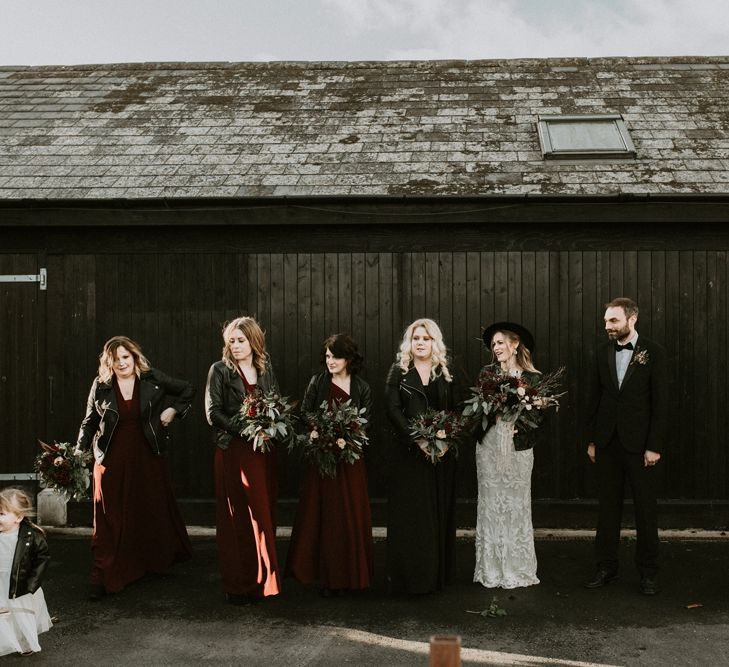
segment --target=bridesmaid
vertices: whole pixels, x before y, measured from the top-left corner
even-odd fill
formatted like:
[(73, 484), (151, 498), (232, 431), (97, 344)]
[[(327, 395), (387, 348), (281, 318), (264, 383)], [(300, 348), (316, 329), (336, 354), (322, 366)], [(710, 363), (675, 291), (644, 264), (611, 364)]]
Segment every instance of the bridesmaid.
[(192, 548), (175, 499), (164, 455), (169, 436), (167, 428), (173, 419), (185, 417), (195, 391), (188, 381), (173, 378), (150, 366), (139, 344), (126, 336), (115, 336), (106, 342), (99, 358), (99, 367), (88, 397), (86, 413), (80, 427), (77, 443), (78, 450), (93, 450), (95, 461), (93, 472), (93, 523), (92, 546), (93, 561), (89, 599), (97, 600), (107, 593), (118, 592), (147, 573), (163, 573), (174, 563), (191, 558)]
[[(324, 597), (369, 587), (373, 575), (372, 528), (365, 462), (361, 459), (352, 464), (339, 462), (334, 478), (320, 476), (317, 466), (307, 465), (292, 534), (287, 563), (287, 573), (304, 584), (319, 583)], [(330, 406), (350, 400), (354, 406), (367, 409), (363, 416), (369, 420), (372, 406), (371, 388), (358, 374), (361, 369), (363, 360), (353, 339), (347, 334), (338, 334), (325, 339), (322, 348), (322, 358), (327, 370), (312, 377), (306, 390), (302, 405), (302, 413), (317, 412), (325, 400)]]
[(455, 407), (452, 375), (448, 367), (447, 352), (440, 329), (432, 319), (419, 319), (410, 324), (405, 331), (396, 360), (388, 374), (385, 390), (386, 411), (395, 435), (390, 451), (389, 471), (391, 476), (388, 509), (387, 548), (387, 585), (389, 591), (422, 594), (441, 589), (450, 582), (456, 533), (455, 516), (455, 456), (447, 452), (438, 464), (431, 464), (419, 448), (425, 443), (415, 442), (411, 436), (409, 422), (431, 408), (437, 410), (449, 410)]
[(247, 394), (257, 390), (278, 392), (278, 385), (266, 351), (264, 332), (254, 318), (242, 316), (224, 326), (222, 359), (210, 367), (206, 385), (205, 406), (208, 423), (213, 427), (213, 440), (216, 447), (214, 462), (216, 500), (216, 532), (223, 589), (229, 603), (241, 606), (281, 592), (275, 541), (276, 526), (275, 511), (277, 497), (276, 456), (273, 450), (265, 453), (254, 451), (251, 442), (243, 440), (232, 422)]

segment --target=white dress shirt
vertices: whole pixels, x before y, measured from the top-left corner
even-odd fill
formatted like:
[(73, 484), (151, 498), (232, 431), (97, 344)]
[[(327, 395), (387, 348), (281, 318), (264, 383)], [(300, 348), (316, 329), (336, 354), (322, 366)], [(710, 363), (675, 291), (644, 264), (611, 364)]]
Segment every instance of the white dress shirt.
[(615, 350), (616, 370), (617, 372), (618, 386), (621, 387), (624, 378), (633, 356), (638, 338), (638, 333), (635, 332), (631, 339), (625, 342), (625, 344), (632, 343), (633, 347), (633, 350), (628, 349), (619, 351)]

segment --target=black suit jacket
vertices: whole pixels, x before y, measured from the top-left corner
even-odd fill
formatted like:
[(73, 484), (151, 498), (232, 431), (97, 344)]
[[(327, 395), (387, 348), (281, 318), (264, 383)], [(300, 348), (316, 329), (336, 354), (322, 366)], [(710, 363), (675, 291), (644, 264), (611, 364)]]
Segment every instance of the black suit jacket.
[(597, 352), (596, 366), (590, 400), (588, 430), (590, 440), (598, 447), (606, 446), (616, 432), (624, 449), (634, 453), (641, 453), (647, 450), (661, 453), (666, 435), (668, 383), (664, 348), (640, 335), (622, 384), (618, 388), (614, 343), (610, 341), (600, 346)]

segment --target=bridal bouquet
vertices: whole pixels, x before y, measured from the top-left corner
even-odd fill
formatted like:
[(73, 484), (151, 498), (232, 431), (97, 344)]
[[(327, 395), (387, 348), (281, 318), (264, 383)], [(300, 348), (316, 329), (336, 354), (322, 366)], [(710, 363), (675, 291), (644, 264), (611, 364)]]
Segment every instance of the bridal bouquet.
[(87, 498), (90, 484), (90, 477), (88, 466), (92, 459), (92, 453), (77, 451), (75, 447), (67, 442), (49, 444), (39, 441), (41, 451), (36, 457), (34, 466), (39, 476), (40, 482), (43, 487), (53, 489), (66, 495), (68, 499), (79, 500)]
[(360, 459), (369, 440), (365, 430), (368, 420), (363, 416), (367, 409), (354, 406), (350, 400), (331, 407), (324, 401), (317, 412), (306, 414), (304, 420), (306, 432), (297, 436), (296, 443), (301, 449), (305, 458), (317, 466), (322, 477), (335, 477), (339, 461), (351, 464)]
[(458, 440), (464, 429), (465, 421), (462, 416), (455, 412), (449, 411), (428, 410), (410, 422), (411, 429), (410, 433), (415, 440), (427, 440), (427, 445), (422, 449), (427, 459), (434, 464), (438, 463), (449, 449), (453, 450), (455, 457), (457, 454)]
[(522, 433), (537, 428), (543, 419), (541, 412), (551, 407), (559, 409), (559, 398), (565, 394), (558, 392), (564, 373), (563, 367), (549, 374), (540, 375), (535, 383), (531, 384), (522, 377), (516, 377), (505, 374), (498, 369), (486, 367), (480, 374), (476, 386), (471, 388), (471, 397), (465, 401), (463, 416), (471, 420), (480, 420), (484, 431), (498, 417), (505, 421), (514, 423), (515, 430)]
[(287, 444), (295, 438), (293, 405), (287, 397), (283, 397), (272, 391), (264, 392), (257, 390), (248, 394), (243, 401), (238, 414), (234, 416), (233, 421), (241, 436), (253, 442), (253, 449), (264, 453), (270, 451), (275, 443)]

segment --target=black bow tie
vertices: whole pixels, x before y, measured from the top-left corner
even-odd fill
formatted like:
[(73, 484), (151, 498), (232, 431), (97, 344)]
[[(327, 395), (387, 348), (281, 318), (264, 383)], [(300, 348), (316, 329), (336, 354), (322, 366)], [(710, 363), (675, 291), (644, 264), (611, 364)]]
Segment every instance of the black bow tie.
[(630, 342), (624, 345), (620, 345), (616, 340), (615, 343), (615, 351), (618, 352), (625, 350), (633, 350), (634, 348), (632, 343)]

